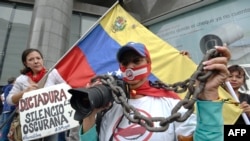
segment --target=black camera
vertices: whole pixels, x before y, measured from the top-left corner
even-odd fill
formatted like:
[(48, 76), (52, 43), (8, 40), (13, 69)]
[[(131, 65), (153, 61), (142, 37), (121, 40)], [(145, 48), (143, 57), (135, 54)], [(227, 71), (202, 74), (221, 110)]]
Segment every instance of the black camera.
[[(82, 121), (83, 118), (87, 116), (92, 112), (94, 108), (100, 108), (106, 106), (109, 102), (113, 102), (114, 100), (113, 96), (112, 95), (112, 89), (106, 84), (100, 84), (92, 87), (86, 88), (79, 88), (69, 89), (68, 92), (72, 94), (72, 96), (70, 100), (70, 103), (73, 109), (75, 109), (75, 112), (74, 119), (78, 121)], [(129, 95), (128, 85), (121, 79), (116, 78), (118, 77), (114, 77), (115, 79), (114, 78), (115, 83), (111, 85), (120, 86), (125, 93), (127, 98)]]

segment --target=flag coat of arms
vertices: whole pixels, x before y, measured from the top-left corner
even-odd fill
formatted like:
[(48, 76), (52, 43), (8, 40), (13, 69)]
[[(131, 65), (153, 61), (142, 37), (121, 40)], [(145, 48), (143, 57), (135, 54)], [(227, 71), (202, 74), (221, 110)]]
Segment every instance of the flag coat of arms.
[[(86, 85), (90, 80), (90, 79), (96, 75), (102, 75), (107, 74), (112, 75), (121, 76), (121, 72), (116, 58), (116, 53), (120, 47), (128, 42), (140, 42), (145, 44), (150, 53), (152, 61), (152, 72), (149, 79), (152, 81), (160, 80), (168, 84), (172, 84), (178, 82), (188, 79), (196, 69), (197, 65), (189, 58), (180, 54), (178, 50), (157, 36), (137, 21), (117, 3), (109, 9), (86, 34), (81, 37), (58, 62), (54, 67), (65, 81), (72, 87), (81, 87)], [(241, 111), (236, 105), (225, 103), (223, 111), (225, 124), (233, 124), (240, 115)], [(234, 99), (222, 89), (220, 89), (220, 98), (229, 98)], [(184, 97), (184, 94), (180, 94), (181, 97)]]

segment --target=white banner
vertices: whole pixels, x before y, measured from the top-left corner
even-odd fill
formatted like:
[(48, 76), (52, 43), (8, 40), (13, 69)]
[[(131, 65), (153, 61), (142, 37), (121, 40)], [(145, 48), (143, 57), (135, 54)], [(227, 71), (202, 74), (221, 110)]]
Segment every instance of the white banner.
[(74, 120), (74, 114), (75, 110), (71, 107), (70, 102), (71, 94), (68, 93), (68, 91), (71, 87), (64, 83), (32, 91), (25, 93), (22, 98), (19, 102), (19, 108), (21, 125), (22, 137), (23, 141), (26, 141), (35, 139), (40, 138), (54, 134), (73, 128), (79, 125), (78, 121)]

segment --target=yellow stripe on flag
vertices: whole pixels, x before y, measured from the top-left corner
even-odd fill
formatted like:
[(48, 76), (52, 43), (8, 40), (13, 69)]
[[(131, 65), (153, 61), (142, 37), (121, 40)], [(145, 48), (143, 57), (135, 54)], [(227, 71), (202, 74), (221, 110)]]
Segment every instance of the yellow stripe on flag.
[[(190, 77), (195, 70), (197, 66), (192, 60), (185, 56), (180, 55), (178, 50), (154, 34), (136, 20), (129, 14), (118, 4), (102, 19), (100, 23), (104, 29), (109, 35), (112, 38), (118, 42), (121, 46), (125, 44), (130, 41), (136, 42), (140, 42), (145, 44), (150, 53), (152, 61), (152, 73), (158, 78), (162, 81), (166, 83), (171, 84), (178, 82), (183, 81)], [(241, 110), (236, 106), (232, 104), (224, 104), (223, 115), (225, 124), (233, 124), (238, 117), (241, 113)], [(117, 17), (122, 17), (124, 26), (124, 29), (118, 30), (114, 28), (117, 23), (116, 20), (120, 18)], [(220, 89), (220, 98), (233, 98), (229, 94), (224, 91)], [(183, 99), (184, 94), (180, 95)]]

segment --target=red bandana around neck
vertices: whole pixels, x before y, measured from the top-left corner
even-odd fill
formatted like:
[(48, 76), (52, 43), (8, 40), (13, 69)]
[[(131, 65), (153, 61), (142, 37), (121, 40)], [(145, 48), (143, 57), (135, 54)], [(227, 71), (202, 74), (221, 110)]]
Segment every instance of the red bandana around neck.
[(167, 97), (175, 99), (180, 99), (180, 98), (175, 92), (162, 89), (155, 88), (151, 86), (150, 87), (149, 81), (146, 81), (145, 83), (138, 88), (134, 90), (133, 89), (131, 95), (134, 95), (139, 94), (148, 96), (161, 97)]
[(25, 74), (30, 78), (30, 79), (36, 83), (38, 83), (46, 73), (46, 69), (44, 68), (42, 68), (42, 70), (38, 72), (38, 73), (34, 78), (33, 73), (32, 71), (31, 71)]

